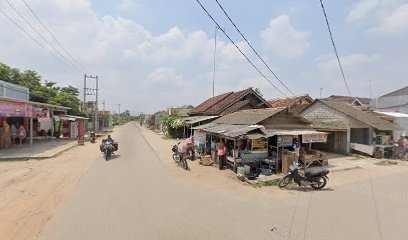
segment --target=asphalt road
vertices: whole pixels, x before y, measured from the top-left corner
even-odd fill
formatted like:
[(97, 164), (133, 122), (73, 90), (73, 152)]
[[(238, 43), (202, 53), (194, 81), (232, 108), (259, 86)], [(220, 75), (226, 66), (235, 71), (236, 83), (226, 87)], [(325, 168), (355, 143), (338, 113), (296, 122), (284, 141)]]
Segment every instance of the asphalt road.
[(75, 191), (62, 205), (56, 215), (50, 222), (40, 238), (44, 240), (62, 240), (143, 239), (311, 239), (315, 240), (332, 239), (407, 239), (408, 195), (407, 183), (408, 179), (408, 172), (340, 186), (322, 191), (301, 191), (285, 192), (274, 195), (262, 193), (249, 195), (241, 192), (232, 193), (226, 191), (202, 188), (190, 183), (188, 178), (176, 178), (167, 171), (140, 133), (136, 125), (129, 125), (112, 134), (120, 143), (120, 151), (111, 161), (104, 161), (102, 156), (95, 162), (81, 180)]

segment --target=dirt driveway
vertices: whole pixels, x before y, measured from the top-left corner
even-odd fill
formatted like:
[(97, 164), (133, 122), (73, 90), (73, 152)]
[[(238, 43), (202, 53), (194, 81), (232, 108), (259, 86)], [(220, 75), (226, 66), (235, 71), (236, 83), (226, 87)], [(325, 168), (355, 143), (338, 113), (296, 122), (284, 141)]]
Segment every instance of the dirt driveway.
[(101, 158), (97, 144), (86, 143), (85, 146), (77, 146), (54, 158), (39, 160), (15, 161), (6, 161), (0, 162), (0, 239), (10, 239), (17, 240), (36, 239), (39, 234), (45, 225), (53, 215), (57, 207), (61, 202), (75, 187), (83, 175), (91, 165), (95, 159)]

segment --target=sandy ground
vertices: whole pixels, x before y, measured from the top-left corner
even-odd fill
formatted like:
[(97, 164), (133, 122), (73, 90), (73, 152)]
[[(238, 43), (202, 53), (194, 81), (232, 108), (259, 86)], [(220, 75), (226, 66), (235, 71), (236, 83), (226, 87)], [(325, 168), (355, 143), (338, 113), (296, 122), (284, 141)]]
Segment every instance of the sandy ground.
[[(144, 128), (125, 126), (115, 130), (113, 137), (120, 136), (124, 141), (117, 157), (110, 162), (102, 161), (97, 145), (88, 144), (72, 149), (53, 159), (12, 162), (0, 162), (0, 239), (141, 239), (242, 239), (252, 234), (262, 239), (400, 239), (405, 226), (402, 220), (408, 213), (408, 192), (401, 188), (407, 180), (408, 167), (404, 161), (394, 166), (377, 166), (372, 164), (370, 159), (346, 160), (355, 161), (361, 168), (330, 173), (330, 179), (326, 191), (281, 190), (276, 187), (257, 188), (235, 180), (235, 174), (230, 170), (219, 171), (216, 167), (199, 165), (197, 161), (189, 161), (190, 171), (186, 171), (177, 166), (171, 158), (171, 145), (176, 142)], [(142, 133), (132, 140), (132, 132), (136, 130)], [(270, 228), (275, 226), (279, 230), (271, 235)], [(253, 230), (246, 229), (245, 220)], [(233, 220), (233, 224), (222, 225)], [(147, 139), (147, 146), (141, 138)], [(42, 234), (45, 226), (49, 229)]]
[(0, 239), (9, 239), (18, 240), (35, 239), (49, 220), (53, 215), (56, 208), (62, 201), (75, 187), (83, 175), (91, 165), (96, 158), (100, 158), (98, 144), (85, 143), (85, 146), (78, 146), (71, 149), (54, 158), (39, 160), (15, 161), (0, 162)]
[[(76, 188), (61, 205), (41, 235), (40, 240), (56, 240), (145, 239), (285, 239), (341, 240), (348, 239), (359, 240), (394, 239), (398, 240), (406, 238), (406, 216), (408, 216), (408, 191), (405, 186), (408, 179), (408, 171), (405, 165), (385, 167), (365, 165), (360, 169), (334, 173), (330, 175), (329, 187), (321, 191), (312, 191), (308, 189), (286, 191), (271, 187), (255, 188), (234, 180), (232, 171), (226, 170), (221, 172), (214, 167), (204, 167), (191, 162), (191, 171), (186, 171), (175, 165), (170, 158), (170, 141), (162, 141), (159, 135), (142, 136), (137, 125), (128, 125), (125, 132), (117, 136), (121, 147), (117, 156), (110, 161), (95, 161), (82, 178)], [(149, 146), (144, 139), (149, 139)]]

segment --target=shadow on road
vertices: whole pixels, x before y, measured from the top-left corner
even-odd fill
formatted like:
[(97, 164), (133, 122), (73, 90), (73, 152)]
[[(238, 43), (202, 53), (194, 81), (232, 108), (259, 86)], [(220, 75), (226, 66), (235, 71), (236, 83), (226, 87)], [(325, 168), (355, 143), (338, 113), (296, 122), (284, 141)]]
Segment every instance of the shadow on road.
[(104, 161), (111, 161), (116, 159), (120, 157), (120, 155), (112, 155), (108, 158), (109, 159)]

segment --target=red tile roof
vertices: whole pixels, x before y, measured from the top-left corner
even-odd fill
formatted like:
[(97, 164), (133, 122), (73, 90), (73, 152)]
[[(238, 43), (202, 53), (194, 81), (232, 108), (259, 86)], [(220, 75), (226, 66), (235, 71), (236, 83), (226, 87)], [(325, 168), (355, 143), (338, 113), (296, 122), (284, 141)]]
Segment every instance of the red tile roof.
[[(207, 100), (189, 112), (190, 115), (213, 115), (211, 114), (219, 115), (223, 115), (242, 109), (246, 105), (250, 104), (251, 107), (255, 108), (259, 107), (252, 104), (255, 104), (245, 100), (244, 97), (249, 94), (253, 94), (257, 98), (258, 98), (262, 105), (268, 106), (268, 103), (261, 97), (257, 94), (250, 88), (244, 90), (236, 92), (231, 92), (220, 95), (215, 97), (213, 101), (212, 98)], [(242, 100), (246, 103), (241, 103)]]
[(210, 109), (214, 104), (216, 104), (228, 96), (234, 93), (232, 92), (228, 92), (223, 94), (213, 97), (215, 98), (210, 98), (199, 105), (195, 108), (194, 108), (188, 113), (190, 114), (194, 114), (203, 113)]
[(219, 115), (225, 108), (239, 100), (244, 96), (252, 91), (251, 89), (246, 89), (241, 91), (233, 93), (229, 95), (221, 101), (220, 101), (215, 104), (208, 110), (203, 114), (210, 114), (213, 112)]
[(299, 101), (304, 98), (311, 98), (307, 95), (302, 95), (304, 96), (296, 96), (288, 98), (273, 99), (267, 102), (274, 108), (287, 108), (291, 107)]

